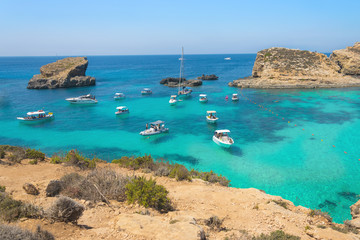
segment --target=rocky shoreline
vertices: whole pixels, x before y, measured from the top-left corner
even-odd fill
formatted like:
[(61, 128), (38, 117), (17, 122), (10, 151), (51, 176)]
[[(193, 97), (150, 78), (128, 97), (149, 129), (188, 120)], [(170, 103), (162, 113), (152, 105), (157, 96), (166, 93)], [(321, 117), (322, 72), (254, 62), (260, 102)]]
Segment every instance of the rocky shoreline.
[(336, 50), (328, 57), (324, 54), (314, 52), (283, 48), (271, 48), (262, 50), (258, 52), (252, 71), (252, 76), (235, 80), (227, 84), (232, 87), (247, 88), (277, 88), (281, 89), (302, 88), (333, 88), (356, 87), (360, 87), (360, 42), (356, 42), (354, 46), (340, 50)]
[[(174, 87), (174, 88), (179, 86), (179, 78), (167, 77), (169, 78), (162, 79), (160, 82), (160, 84), (170, 87)], [(184, 78), (182, 78), (181, 81), (181, 85), (183, 86), (190, 87), (194, 87), (201, 86), (202, 84), (202, 80), (197, 79), (193, 79), (187, 80)]]
[[(92, 202), (81, 198), (74, 198), (78, 205), (83, 207), (83, 213), (76, 223), (54, 222), (44, 219), (21, 218), (11, 225), (34, 231), (37, 225), (54, 235), (55, 239), (202, 239), (230, 239), (259, 240), (271, 235), (289, 236), (285, 239), (358, 239), (360, 235), (352, 223), (340, 224), (331, 223), (331, 219), (326, 213), (295, 205), (291, 202), (280, 197), (267, 194), (263, 191), (255, 189), (237, 189), (210, 183), (201, 179), (183, 180), (156, 175), (145, 168), (128, 168), (121, 167), (121, 163), (129, 166), (129, 158), (123, 157), (111, 164), (95, 159), (96, 165), (87, 165), (87, 168), (79, 168), (79, 163), (85, 159), (79, 155), (78, 161), (62, 162), (55, 156), (49, 158), (35, 150), (28, 150), (22, 160), (10, 165), (5, 163), (12, 163), (14, 156), (19, 154), (14, 151), (21, 151), (16, 147), (6, 147), (5, 155), (1, 155), (0, 174), (0, 192), (3, 190), (10, 194), (11, 198), (45, 208), (50, 206), (59, 198), (48, 195), (50, 182), (54, 180), (63, 179), (69, 182), (76, 175), (75, 180), (87, 176), (96, 180), (99, 186), (99, 191), (106, 192), (99, 178), (95, 173), (104, 170), (108, 173), (118, 174), (129, 177), (142, 176), (148, 179), (155, 179), (157, 184), (166, 188), (174, 209), (167, 212), (160, 212), (154, 209), (117, 200), (101, 201)], [(35, 195), (27, 193), (24, 189), (24, 184), (32, 184), (37, 190)], [(62, 194), (78, 195), (74, 184), (73, 187)], [(359, 206), (355, 206), (351, 209), (358, 214)], [(75, 157), (76, 152), (69, 152), (71, 158)], [(35, 164), (33, 159), (39, 159)], [(86, 186), (85, 182), (80, 186)]]

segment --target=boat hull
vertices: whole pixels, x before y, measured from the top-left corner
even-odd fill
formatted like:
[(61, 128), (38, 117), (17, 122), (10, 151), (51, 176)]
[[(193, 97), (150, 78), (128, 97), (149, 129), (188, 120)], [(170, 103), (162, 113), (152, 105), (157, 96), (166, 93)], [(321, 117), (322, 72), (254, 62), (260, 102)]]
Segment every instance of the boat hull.
[(30, 119), (22, 117), (17, 117), (17, 119), (21, 122), (28, 123), (39, 122), (46, 121), (54, 119), (54, 116), (48, 116), (50, 117), (38, 118)]
[(125, 111), (127, 112), (115, 112), (116, 115), (122, 115), (129, 114), (129, 111)]
[(218, 118), (213, 119), (206, 117), (207, 122), (210, 123), (216, 123), (218, 119)]
[(99, 102), (96, 100), (79, 100), (71, 99), (67, 99), (65, 100), (72, 104), (96, 104)]
[(149, 136), (156, 135), (164, 133), (166, 133), (170, 130), (167, 128), (165, 128), (159, 131), (151, 131), (145, 130), (139, 133), (140, 135), (145, 136)]
[(218, 145), (224, 148), (230, 148), (233, 144), (235, 142), (231, 143), (227, 143), (222, 141), (214, 136), (213, 137), (213, 141)]
[(239, 101), (239, 98), (232, 98), (232, 101)]
[(209, 100), (205, 99), (199, 99), (199, 102), (204, 103), (205, 103)]
[(172, 107), (173, 106), (177, 104), (177, 100), (170, 100), (169, 103)]

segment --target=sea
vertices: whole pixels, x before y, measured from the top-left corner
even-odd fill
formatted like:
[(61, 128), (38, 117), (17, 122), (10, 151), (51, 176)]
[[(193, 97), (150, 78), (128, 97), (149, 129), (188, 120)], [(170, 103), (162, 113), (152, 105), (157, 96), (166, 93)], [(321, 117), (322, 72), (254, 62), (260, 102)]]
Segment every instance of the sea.
[[(241, 89), (229, 87), (228, 82), (251, 75), (256, 54), (222, 54), (216, 55), (184, 55), (185, 78), (193, 79), (204, 74), (216, 74), (220, 79), (213, 81), (204, 81), (202, 86), (193, 88), (192, 97), (171, 107), (169, 103), (170, 95), (178, 93), (176, 89), (158, 84), (162, 78), (178, 77), (180, 66), (179, 55), (125, 56), (88, 56), (89, 64), (86, 74), (96, 78), (96, 86), (65, 89), (41, 90), (30, 90), (25, 87), (34, 74), (38, 74), (41, 66), (62, 58), (58, 57), (0, 57), (0, 144), (18, 145), (38, 149), (50, 155), (76, 149), (89, 157), (95, 156), (108, 161), (125, 156), (138, 156), (150, 153), (155, 159), (165, 159), (174, 163), (179, 163), (198, 170), (213, 171), (230, 179), (232, 187), (261, 189), (270, 194), (280, 196), (302, 206), (327, 212), (339, 223), (351, 218), (349, 207), (359, 199), (360, 185), (360, 88), (324, 89)], [(21, 123), (15, 118), (40, 109), (54, 113), (55, 120), (32, 124)], [(143, 137), (138, 133), (145, 129), (146, 123), (162, 119), (169, 129), (169, 133), (151, 137)], [(224, 149), (211, 141), (215, 129), (229, 129), (235, 143), (230, 149)], [(90, 93), (95, 95), (99, 102), (94, 105), (72, 105), (64, 99)], [(219, 118), (217, 124), (208, 124), (205, 118), (207, 110), (216, 110)], [(125, 116), (115, 116), (117, 106), (127, 106), (131, 112)], [(127, 97), (123, 100), (115, 101), (113, 97), (116, 92), (123, 92)], [(199, 94), (207, 94), (209, 100), (206, 104), (198, 102)], [(148, 96), (141, 95), (141, 89), (152, 88), (153, 94)], [(238, 93), (241, 98), (238, 102), (231, 101), (232, 93)], [(232, 59), (225, 61), (226, 56)]]

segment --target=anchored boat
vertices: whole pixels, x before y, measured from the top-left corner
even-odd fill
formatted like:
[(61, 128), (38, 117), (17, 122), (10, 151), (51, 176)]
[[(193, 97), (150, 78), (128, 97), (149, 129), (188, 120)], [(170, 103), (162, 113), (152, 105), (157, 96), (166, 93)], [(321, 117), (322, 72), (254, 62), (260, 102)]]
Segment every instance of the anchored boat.
[(85, 95), (77, 97), (72, 98), (68, 98), (65, 100), (73, 104), (94, 104), (98, 103), (98, 102), (95, 97), (96, 96), (90, 95), (92, 94), (89, 94)]
[[(144, 136), (148, 136), (155, 135), (168, 132), (169, 130), (169, 129), (165, 127), (164, 121), (158, 120), (159, 121), (151, 122), (146, 124), (146, 128), (145, 130), (140, 132), (140, 135)], [(149, 127), (150, 124), (150, 129)]]
[(214, 133), (213, 137), (213, 141), (217, 144), (222, 147), (228, 148), (232, 145), (234, 144), (234, 140), (230, 137), (230, 131), (226, 129), (222, 130), (216, 130)]
[(199, 102), (206, 103), (208, 100), (207, 95), (205, 94), (200, 94), (199, 97)]
[(142, 95), (151, 95), (152, 94), (152, 90), (149, 88), (144, 88), (141, 92)]
[(216, 123), (218, 119), (218, 117), (216, 115), (216, 111), (207, 111), (207, 115), (206, 118), (207, 122), (212, 123)]
[(169, 104), (173, 106), (174, 104), (175, 106), (178, 100), (177, 99), (177, 95), (171, 95), (169, 102)]
[(114, 98), (116, 100), (120, 100), (125, 98), (125, 94), (123, 93), (115, 93)]
[(239, 99), (238, 94), (232, 94), (232, 101), (238, 101)]
[(183, 86), (182, 88), (182, 80), (184, 73), (184, 51), (182, 46), (182, 55), (180, 59), (181, 63), (180, 64), (180, 72), (178, 88), (178, 97), (181, 98), (185, 98), (190, 96), (192, 92), (192, 90), (193, 89), (189, 88)]
[(116, 115), (127, 114), (129, 113), (129, 109), (125, 106), (120, 106), (115, 109), (119, 110), (115, 112)]
[(37, 110), (39, 111), (32, 112), (28, 112), (26, 116), (24, 117), (17, 117), (18, 120), (23, 121), (33, 122), (36, 121), (42, 121), (47, 120), (55, 118), (54, 117), (53, 113), (51, 112), (46, 113), (46, 112), (42, 110)]

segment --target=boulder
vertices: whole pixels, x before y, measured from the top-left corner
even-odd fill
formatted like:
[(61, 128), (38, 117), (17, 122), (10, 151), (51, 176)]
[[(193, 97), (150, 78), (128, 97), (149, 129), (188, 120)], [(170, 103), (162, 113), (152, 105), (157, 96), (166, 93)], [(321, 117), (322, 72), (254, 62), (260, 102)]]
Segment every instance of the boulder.
[(350, 47), (345, 48), (347, 49), (336, 50), (330, 55), (330, 59), (337, 64), (340, 68), (340, 72), (346, 75), (360, 75), (360, 42), (356, 42), (354, 46)]
[(95, 85), (95, 78), (88, 76), (84, 76), (88, 65), (88, 61), (86, 57), (68, 57), (49, 64), (45, 65), (40, 68), (40, 74), (34, 75), (32, 79), (29, 82), (27, 88), (30, 89), (42, 89), (65, 88), (87, 86)]
[[(159, 83), (169, 87), (178, 87), (180, 78), (176, 78), (168, 77), (169, 78), (162, 79)], [(199, 86), (202, 85), (202, 80), (195, 79), (187, 80), (184, 78), (182, 78), (181, 81), (182, 86), (193, 87)]]
[(205, 74), (201, 75), (203, 76), (197, 77), (197, 79), (204, 80), (218, 80), (219, 77), (213, 74), (209, 75), (203, 75)]
[(38, 195), (39, 193), (39, 191), (33, 184), (29, 183), (25, 183), (23, 186), (23, 188), (27, 194), (34, 195)]

